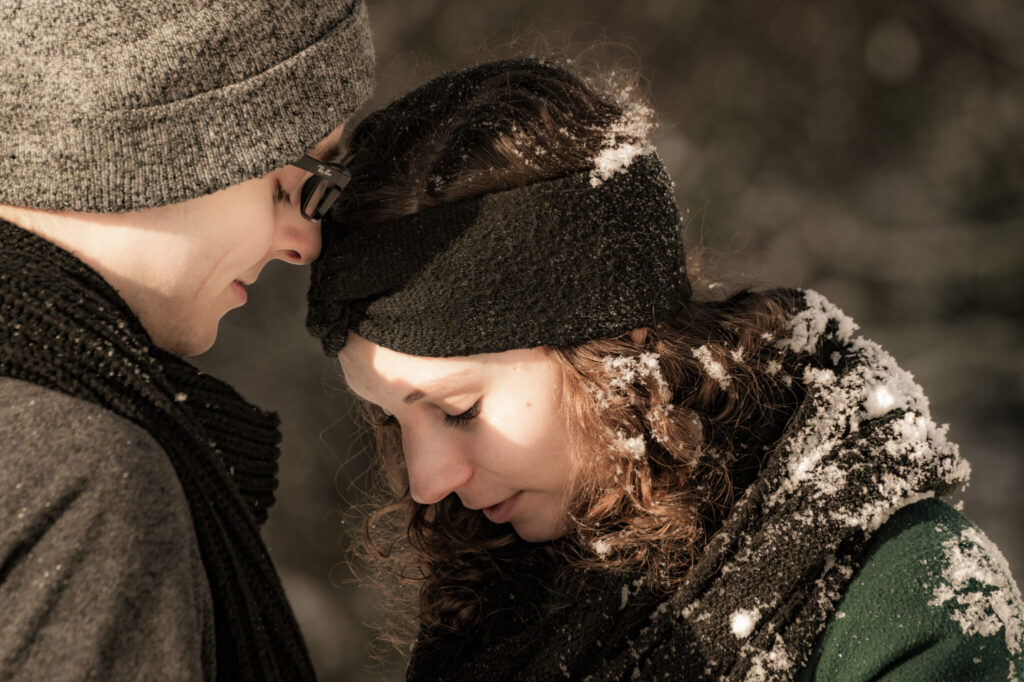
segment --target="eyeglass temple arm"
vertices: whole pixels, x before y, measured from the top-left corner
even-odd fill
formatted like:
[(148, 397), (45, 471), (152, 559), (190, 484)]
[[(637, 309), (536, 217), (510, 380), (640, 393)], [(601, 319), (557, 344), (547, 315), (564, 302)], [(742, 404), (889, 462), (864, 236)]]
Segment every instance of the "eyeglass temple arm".
[(339, 189), (344, 187), (351, 179), (351, 175), (347, 168), (334, 164), (318, 160), (308, 155), (303, 155), (291, 163), (291, 165), (298, 167), (319, 177), (327, 180), (336, 185)]

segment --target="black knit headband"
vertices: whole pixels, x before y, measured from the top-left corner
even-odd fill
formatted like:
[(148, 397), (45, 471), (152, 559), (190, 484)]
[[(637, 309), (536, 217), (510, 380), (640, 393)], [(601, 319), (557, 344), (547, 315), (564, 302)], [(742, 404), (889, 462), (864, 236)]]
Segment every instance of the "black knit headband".
[(460, 356), (548, 345), (573, 345), (659, 324), (675, 314), (690, 296), (679, 217), (671, 180), (656, 153), (642, 155), (604, 181), (593, 179), (590, 171), (429, 208), (394, 221), (351, 229), (325, 220), (324, 231), (338, 231), (312, 269), (307, 328), (321, 340), (326, 354), (333, 357), (344, 345), (349, 329), (377, 344), (406, 354), (437, 357)]

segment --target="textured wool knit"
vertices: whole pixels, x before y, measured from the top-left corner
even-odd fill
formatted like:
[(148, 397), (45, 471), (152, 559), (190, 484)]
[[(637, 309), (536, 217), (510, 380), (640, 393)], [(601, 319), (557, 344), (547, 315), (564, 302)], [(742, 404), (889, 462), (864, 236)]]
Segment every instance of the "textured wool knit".
[(690, 296), (679, 215), (670, 178), (656, 153), (637, 155), (625, 168), (600, 181), (590, 169), (561, 178), (431, 207), (388, 223), (357, 227), (325, 222), (324, 251), (312, 268), (307, 327), (321, 340), (326, 355), (334, 357), (343, 346), (349, 329), (377, 344), (411, 355), (436, 357), (461, 356), (545, 345), (571, 345), (659, 324), (675, 315)]
[(155, 440), (176, 472), (188, 502), (214, 608), (217, 678), (228, 680), (305, 680), (314, 677), (311, 664), (298, 628), (258, 531), (274, 499), (279, 439), (277, 416), (248, 405), (230, 386), (202, 374), (182, 360), (155, 347), (133, 312), (102, 277), (70, 254), (20, 228), (0, 222), (0, 374), (90, 401), (140, 426)]
[(230, 0), (223, 2), (140, 0), (91, 0), (87, 2), (1, 0), (0, 5), (0, 175), (0, 203), (56, 210), (116, 212), (167, 204), (205, 195), (281, 168), (320, 141), (370, 95), (373, 82), (373, 53), (363, 0)]
[[(966, 482), (970, 468), (930, 415), (928, 403), (920, 388), (879, 345), (853, 335), (857, 325), (821, 296), (808, 290), (797, 294), (804, 302), (790, 320), (788, 337), (777, 340), (780, 370), (801, 387), (803, 398), (783, 436), (773, 444), (759, 476), (745, 491), (698, 558), (684, 583), (671, 593), (652, 588), (643, 576), (554, 570), (550, 581), (530, 570), (492, 572), (490, 588), (480, 593), (487, 619), (469, 633), (425, 633), (412, 653), (410, 680), (753, 680), (792, 680), (811, 660), (820, 636), (864, 558), (873, 534), (901, 509)], [(999, 599), (985, 600), (989, 586), (950, 584), (943, 598), (954, 602), (966, 592), (976, 597), (976, 609), (984, 612), (988, 638), (972, 639), (974, 647), (1020, 640), (1021, 613), (1019, 591), (1004, 589)]]

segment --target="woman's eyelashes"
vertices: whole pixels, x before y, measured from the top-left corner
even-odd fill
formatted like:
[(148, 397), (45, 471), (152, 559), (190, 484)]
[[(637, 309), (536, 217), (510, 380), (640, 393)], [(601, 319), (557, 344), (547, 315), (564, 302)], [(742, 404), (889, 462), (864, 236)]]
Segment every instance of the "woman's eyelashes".
[[(442, 412), (443, 425), (450, 427), (460, 427), (465, 426), (479, 415), (482, 401), (478, 401), (466, 411), (456, 415), (452, 415)], [(380, 425), (397, 425), (398, 421), (394, 415), (386, 412), (380, 409), (378, 418)]]
[(465, 426), (470, 422), (477, 417), (480, 411), (481, 402), (479, 400), (463, 413), (456, 415), (444, 414), (444, 425), (451, 427), (461, 427)]

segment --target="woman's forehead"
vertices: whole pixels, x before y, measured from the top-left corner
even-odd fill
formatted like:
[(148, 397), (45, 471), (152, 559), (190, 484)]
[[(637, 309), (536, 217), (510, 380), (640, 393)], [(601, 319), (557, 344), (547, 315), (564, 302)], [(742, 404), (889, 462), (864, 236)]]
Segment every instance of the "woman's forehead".
[(390, 386), (399, 389), (417, 390), (427, 394), (450, 388), (457, 388), (459, 383), (508, 370), (514, 371), (535, 369), (552, 361), (543, 348), (518, 349), (495, 353), (455, 357), (439, 358), (408, 355), (379, 345), (350, 332), (346, 345), (338, 355), (343, 371), (351, 389), (360, 395), (378, 388)]
[(360, 394), (390, 387), (396, 390), (410, 389), (429, 393), (428, 389), (466, 379), (485, 370), (490, 363), (488, 356), (474, 356), (447, 358), (436, 358), (407, 355), (379, 345), (350, 333), (348, 341), (339, 354), (339, 360), (350, 388)]

